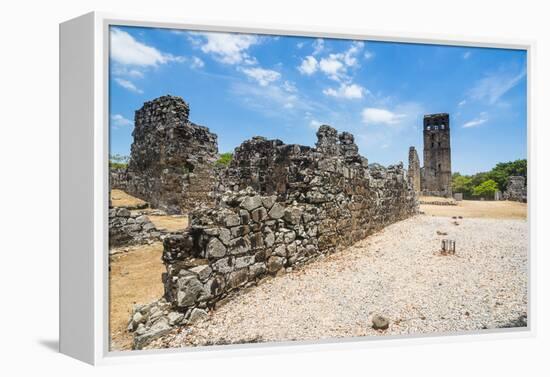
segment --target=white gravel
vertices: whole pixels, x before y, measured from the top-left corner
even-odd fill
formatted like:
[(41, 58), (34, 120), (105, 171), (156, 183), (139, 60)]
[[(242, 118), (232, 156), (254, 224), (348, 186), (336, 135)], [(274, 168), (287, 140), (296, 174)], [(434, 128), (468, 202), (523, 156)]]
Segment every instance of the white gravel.
[[(264, 281), (256, 287), (241, 293), (215, 311), (205, 320), (152, 344), (151, 347), (177, 347), (189, 345), (220, 344), (265, 341), (313, 340), (344, 337), (390, 335), (475, 330), (507, 326), (527, 312), (527, 280), (528, 226), (526, 220), (464, 219), (456, 221), (450, 218), (420, 215), (395, 224), (347, 249), (288, 273)], [(438, 253), (442, 237), (456, 240), (456, 255), (443, 256)], [(386, 331), (373, 330), (371, 319), (377, 313), (389, 319), (390, 325)], [(437, 230), (449, 235), (438, 235)]]

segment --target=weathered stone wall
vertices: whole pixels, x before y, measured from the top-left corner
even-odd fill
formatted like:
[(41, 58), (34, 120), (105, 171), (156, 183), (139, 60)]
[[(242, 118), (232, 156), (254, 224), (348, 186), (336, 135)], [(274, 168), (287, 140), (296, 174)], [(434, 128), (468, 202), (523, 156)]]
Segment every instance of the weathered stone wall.
[(110, 168), (110, 180), (109, 184), (111, 189), (118, 189), (126, 191), (127, 190), (128, 178), (127, 169), (125, 168)]
[(419, 158), (417, 152), (415, 148), (411, 146), (409, 150), (409, 154), (408, 177), (409, 183), (417, 196), (421, 191), (421, 171)]
[(212, 208), (200, 208), (190, 213), (190, 227), (182, 233), (165, 237), (163, 259), (168, 270), (163, 279), (165, 286), (165, 299), (183, 313), (196, 308), (204, 309), (210, 307), (236, 289), (252, 284), (263, 277), (303, 263), (310, 259), (350, 245), (387, 225), (411, 216), (417, 209), (416, 197), (408, 182), (402, 164), (384, 168), (376, 164), (370, 165), (358, 153), (351, 134), (336, 135), (336, 130), (324, 125), (319, 131), (317, 148), (284, 144), (280, 141), (257, 138), (247, 141), (237, 148), (226, 178), (233, 181), (229, 186), (246, 188), (237, 192), (227, 192), (220, 197), (218, 205)]
[[(165, 290), (164, 300), (171, 304), (171, 310), (184, 315), (182, 321), (192, 320), (238, 289), (254, 284), (260, 279), (299, 265), (311, 259), (351, 245), (385, 226), (413, 215), (417, 210), (417, 200), (401, 163), (387, 168), (374, 164), (369, 165), (367, 159), (359, 155), (353, 135), (345, 132), (339, 134), (333, 127), (321, 126), (317, 133), (318, 140), (315, 148), (297, 145), (286, 145), (282, 141), (256, 137), (246, 141), (236, 148), (228, 169), (213, 169), (217, 180), (214, 191), (215, 206), (197, 208), (190, 212), (190, 226), (183, 232), (171, 234), (165, 237), (163, 257), (166, 269), (163, 279)], [(136, 331), (136, 346), (141, 346), (145, 340), (164, 332), (170, 321), (162, 316), (151, 319), (146, 310), (139, 309), (138, 321), (132, 319), (128, 327)], [(163, 317), (162, 327), (156, 323)]]
[(155, 208), (159, 208), (171, 214), (185, 212), (202, 204), (211, 204), (213, 200), (211, 196), (215, 183), (213, 166), (217, 158), (217, 136), (210, 132), (208, 128), (191, 123), (188, 119), (189, 107), (180, 97), (164, 96), (144, 104), (135, 114), (135, 127), (133, 133), (134, 140), (132, 145), (128, 171), (127, 192), (147, 201)]
[(144, 215), (132, 212), (125, 208), (109, 208), (109, 248), (127, 245), (147, 243), (160, 237), (161, 232), (155, 228), (154, 224)]
[(527, 190), (526, 181), (525, 177), (521, 176), (509, 176), (506, 189), (502, 195), (504, 200), (508, 200), (522, 202), (527, 202)]

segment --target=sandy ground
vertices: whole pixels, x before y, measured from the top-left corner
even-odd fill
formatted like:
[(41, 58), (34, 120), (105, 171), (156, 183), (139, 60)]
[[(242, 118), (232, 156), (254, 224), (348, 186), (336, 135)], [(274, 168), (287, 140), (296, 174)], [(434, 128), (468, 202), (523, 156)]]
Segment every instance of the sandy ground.
[(157, 242), (150, 245), (133, 246), (127, 247), (129, 251), (111, 256), (110, 261), (110, 280), (109, 291), (111, 344), (112, 350), (131, 349), (132, 335), (126, 329), (133, 305), (148, 303), (157, 299), (163, 295), (163, 286), (160, 275), (166, 270), (161, 260), (162, 250), (162, 242)]
[(465, 200), (463, 201), (458, 201), (456, 206), (446, 205), (428, 205), (420, 204), (420, 210), (428, 215), (437, 216), (462, 216), (465, 218), (481, 218), (504, 219), (527, 219), (527, 204), (509, 201), (473, 201)]
[[(454, 220), (448, 217), (436, 217), (420, 215), (395, 224), (345, 250), (278, 277), (267, 279), (247, 292), (240, 293), (225, 305), (212, 312), (206, 320), (180, 330), (151, 345), (157, 347), (273, 341), (310, 340), (347, 337), (452, 332), (511, 326), (527, 311), (527, 221), (521, 220), (470, 219)], [(456, 240), (457, 255), (441, 256), (439, 250), (442, 237)], [(387, 331), (373, 330), (371, 319), (376, 314), (384, 315), (391, 322)]]
[(174, 231), (180, 231), (188, 227), (188, 217), (181, 215), (173, 216), (169, 215), (165, 216), (151, 215), (147, 215), (147, 216), (157, 229), (161, 230), (165, 230), (173, 232)]
[(117, 189), (111, 189), (111, 203), (113, 207), (126, 207), (130, 208), (137, 207), (144, 205), (146, 202), (142, 200), (132, 196), (121, 190)]
[(454, 199), (450, 198), (439, 197), (433, 196), (419, 196), (418, 198), (419, 202), (445, 202), (456, 203), (456, 201)]

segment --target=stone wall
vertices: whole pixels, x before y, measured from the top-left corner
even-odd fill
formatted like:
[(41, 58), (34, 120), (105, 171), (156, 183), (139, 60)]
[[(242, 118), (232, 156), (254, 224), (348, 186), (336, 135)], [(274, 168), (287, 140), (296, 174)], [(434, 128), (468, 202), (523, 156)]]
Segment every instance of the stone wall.
[[(338, 132), (329, 126), (322, 126), (317, 133), (318, 140), (315, 148), (296, 145), (286, 145), (281, 141), (256, 137), (245, 142), (237, 148), (230, 166), (221, 175), (219, 186), (231, 191), (219, 191), (216, 206), (199, 208), (190, 213), (190, 226), (183, 232), (167, 235), (164, 240), (163, 260), (167, 270), (163, 277), (165, 292), (163, 300), (171, 304), (171, 310), (183, 315), (185, 320), (204, 313), (233, 292), (254, 284), (265, 276), (274, 275), (302, 264), (312, 259), (351, 245), (385, 226), (413, 215), (417, 210), (417, 201), (401, 163), (387, 168), (374, 164), (368, 165), (367, 160), (359, 155), (352, 134)], [(156, 332), (163, 333), (169, 320), (165, 318), (160, 326), (154, 327), (157, 320), (144, 320), (149, 315), (141, 309), (138, 316), (140, 322), (130, 320), (129, 329), (140, 329), (136, 336), (136, 345), (142, 345), (145, 338), (150, 339)]]
[(161, 234), (150, 221), (146, 216), (138, 213), (133, 213), (129, 210), (125, 208), (109, 208), (109, 248), (135, 244), (142, 244), (147, 243), (159, 238)]
[(416, 194), (419, 195), (421, 191), (421, 171), (419, 158), (417, 152), (415, 148), (411, 146), (409, 150), (409, 154), (408, 177), (409, 183)]
[(508, 200), (522, 202), (527, 202), (527, 190), (526, 181), (525, 177), (521, 176), (509, 176), (506, 189), (502, 195), (504, 200)]
[(134, 140), (132, 145), (128, 171), (127, 192), (147, 201), (155, 208), (159, 208), (171, 214), (183, 213), (202, 204), (212, 204), (213, 200), (211, 195), (214, 189), (215, 181), (213, 166), (217, 158), (217, 136), (210, 132), (208, 128), (194, 124), (189, 121), (189, 106), (180, 97), (164, 96), (146, 103), (135, 114), (135, 127), (133, 133)]
[(110, 168), (110, 189), (118, 189), (126, 191), (127, 190), (128, 178), (127, 169), (125, 168)]

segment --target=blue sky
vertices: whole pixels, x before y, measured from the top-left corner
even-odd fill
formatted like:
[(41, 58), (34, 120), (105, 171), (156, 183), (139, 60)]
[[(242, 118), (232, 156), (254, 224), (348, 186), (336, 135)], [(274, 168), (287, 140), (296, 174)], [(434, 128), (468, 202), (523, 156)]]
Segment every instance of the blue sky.
[(243, 141), (257, 135), (280, 139), (287, 143), (314, 145), (318, 126), (327, 123), (339, 130), (353, 133), (362, 155), (375, 162), (387, 165), (402, 161), (407, 164), (409, 146), (415, 145), (422, 160), (422, 118), (424, 114), (446, 112), (451, 116), (452, 170), (467, 174), (489, 170), (497, 163), (523, 158), (527, 156), (526, 105), (526, 51), (513, 50), (295, 37), (198, 32), (121, 26), (111, 28), (110, 77), (110, 102), (111, 154), (129, 155), (132, 136), (134, 111), (140, 108), (144, 102), (166, 94), (181, 96), (190, 106), (190, 121), (208, 127), (217, 134), (220, 152), (230, 152)]

